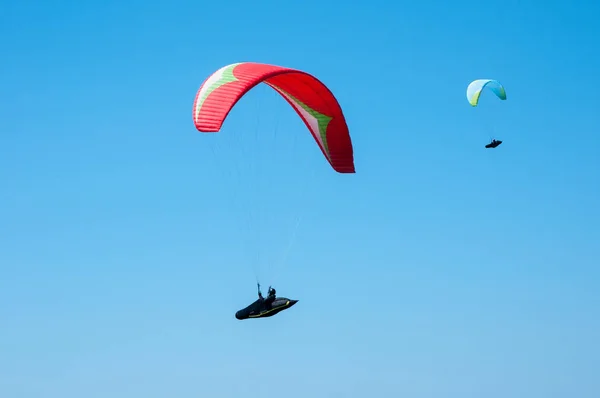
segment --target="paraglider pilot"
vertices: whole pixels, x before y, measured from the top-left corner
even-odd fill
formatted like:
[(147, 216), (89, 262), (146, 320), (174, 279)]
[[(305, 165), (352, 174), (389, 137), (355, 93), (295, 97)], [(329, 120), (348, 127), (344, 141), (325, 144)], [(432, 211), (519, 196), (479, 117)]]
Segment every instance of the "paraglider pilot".
[(238, 311), (235, 315), (236, 318), (240, 320), (251, 318), (259, 318), (270, 317), (296, 304), (298, 300), (291, 299), (283, 297), (277, 297), (275, 289), (269, 286), (267, 298), (264, 298), (260, 289), (260, 284), (257, 282), (258, 290), (258, 299), (247, 307)]
[(270, 308), (272, 303), (273, 303), (276, 298), (276, 291), (274, 288), (270, 287), (269, 286), (268, 292), (268, 296), (266, 300), (265, 301), (265, 305), (268, 307), (266, 308)]
[(487, 148), (495, 148), (501, 144), (503, 142), (499, 140), (492, 139), (491, 143), (488, 144), (484, 147)]
[(259, 301), (263, 303), (267, 309), (269, 309), (276, 298), (276, 291), (273, 287), (269, 287), (268, 291), (268, 295), (266, 299), (263, 296), (260, 287), (260, 283), (257, 283), (258, 289), (258, 293)]

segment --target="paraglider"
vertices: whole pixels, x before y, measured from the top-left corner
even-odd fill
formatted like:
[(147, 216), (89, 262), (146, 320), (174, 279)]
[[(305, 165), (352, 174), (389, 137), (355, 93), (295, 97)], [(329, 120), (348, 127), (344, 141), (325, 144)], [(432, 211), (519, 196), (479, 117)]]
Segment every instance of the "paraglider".
[[(250, 62), (242, 62), (224, 66), (209, 76), (202, 84), (197, 92), (193, 105), (192, 117), (197, 130), (204, 133), (219, 132), (226, 119), (233, 108), (251, 89), (262, 83), (274, 89), (292, 107), (308, 129), (328, 163), (336, 172), (344, 174), (355, 173), (353, 148), (347, 124), (340, 105), (329, 88), (315, 77), (303, 71), (279, 66)], [(269, 288), (268, 298), (263, 297), (258, 285), (258, 299), (246, 307), (236, 312), (235, 317), (239, 320), (270, 317), (295, 305), (299, 301), (283, 297), (277, 297), (275, 289)]]
[[(496, 80), (490, 79), (478, 79), (473, 81), (468, 85), (466, 93), (467, 99), (471, 106), (475, 107), (478, 105), (482, 90), (485, 88), (489, 88), (500, 100), (507, 100), (506, 92), (502, 84)], [(484, 147), (486, 148), (495, 148), (502, 144), (502, 141), (494, 139)]]
[(258, 284), (258, 299), (247, 307), (236, 312), (235, 316), (237, 320), (242, 320), (254, 318), (264, 318), (273, 316), (280, 312), (289, 308), (296, 304), (299, 300), (294, 300), (283, 297), (277, 297), (275, 289), (269, 287), (267, 299), (265, 299), (262, 294), (260, 288), (260, 284)]

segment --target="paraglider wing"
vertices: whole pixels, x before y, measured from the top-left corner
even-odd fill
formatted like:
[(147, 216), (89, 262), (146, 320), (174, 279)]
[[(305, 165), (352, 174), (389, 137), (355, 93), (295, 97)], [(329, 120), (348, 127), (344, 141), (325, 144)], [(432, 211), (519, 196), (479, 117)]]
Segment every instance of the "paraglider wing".
[(250, 90), (259, 83), (265, 83), (275, 90), (293, 107), (310, 131), (322, 152), (333, 168), (340, 173), (355, 173), (352, 143), (344, 116), (339, 104), (329, 89), (315, 77), (303, 71), (266, 64), (244, 62), (229, 65), (220, 69), (207, 78), (198, 90), (193, 107), (193, 118), (196, 128), (201, 132), (218, 132), (227, 116), (235, 104)]
[(470, 83), (467, 89), (466, 95), (469, 102), (473, 107), (477, 106), (478, 104), (481, 93), (484, 88), (489, 88), (496, 96), (502, 100), (506, 100), (506, 92), (504, 88), (497, 80), (487, 79), (477, 79)]

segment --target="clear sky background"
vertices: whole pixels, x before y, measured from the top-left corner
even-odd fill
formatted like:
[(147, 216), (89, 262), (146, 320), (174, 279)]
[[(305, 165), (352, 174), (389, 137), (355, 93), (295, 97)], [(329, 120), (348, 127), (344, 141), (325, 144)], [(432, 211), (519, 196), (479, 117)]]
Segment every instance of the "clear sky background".
[[(261, 397), (306, 398), (405, 397), (416, 398), (592, 398), (600, 395), (600, 301), (599, 297), (600, 193), (599, 32), (600, 5), (590, 1), (302, 1), (53, 1), (0, 1), (0, 394), (1, 398)], [(223, 65), (243, 60), (300, 68), (317, 76), (334, 91), (344, 110), (353, 139), (357, 174), (340, 176), (329, 167), (301, 121), (280, 97), (260, 87), (239, 103), (219, 136), (197, 133), (190, 116), (194, 95), (205, 77)], [(237, 321), (233, 313), (255, 299), (255, 265), (265, 287), (274, 282), (279, 294), (301, 300), (295, 307), (270, 319)], [(464, 97), (468, 83), (477, 78), (496, 78), (506, 86), (508, 101), (499, 101), (488, 91), (474, 110)], [(237, 156), (225, 143), (247, 143), (247, 153)], [(483, 149), (492, 135), (505, 141), (496, 151)], [(285, 258), (269, 272), (268, 255)], [(264, 217), (245, 222), (255, 212)]]

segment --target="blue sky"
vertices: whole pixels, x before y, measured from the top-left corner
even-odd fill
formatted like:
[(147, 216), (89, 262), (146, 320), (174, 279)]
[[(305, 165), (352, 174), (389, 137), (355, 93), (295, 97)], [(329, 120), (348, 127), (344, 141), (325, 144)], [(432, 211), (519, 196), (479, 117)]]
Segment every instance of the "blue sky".
[[(0, 394), (3, 398), (190, 397), (309, 397), (513, 398), (598, 397), (600, 383), (594, 370), (600, 367), (599, 257), (596, 248), (600, 241), (599, 108), (598, 5), (591, 2), (492, 1), (350, 2), (200, 1), (3, 1), (1, 5), (0, 129)], [(273, 92), (259, 87), (238, 104), (218, 137), (196, 132), (190, 115), (194, 95), (204, 79), (221, 66), (238, 61), (266, 62), (301, 69), (316, 75), (332, 89), (344, 109), (353, 140), (357, 174), (338, 175), (328, 166), (299, 119)], [(275, 282), (280, 294), (301, 300), (295, 307), (267, 320), (239, 322), (232, 315), (255, 298), (255, 271), (259, 271), (264, 285)], [(465, 101), (466, 85), (475, 78), (496, 78), (505, 85), (509, 100), (502, 102), (487, 93), (476, 110)], [(286, 259), (270, 271), (265, 256), (281, 256), (291, 241)], [(492, 134), (505, 142), (494, 151), (483, 149)], [(237, 144), (249, 151), (237, 157), (232, 148)]]

